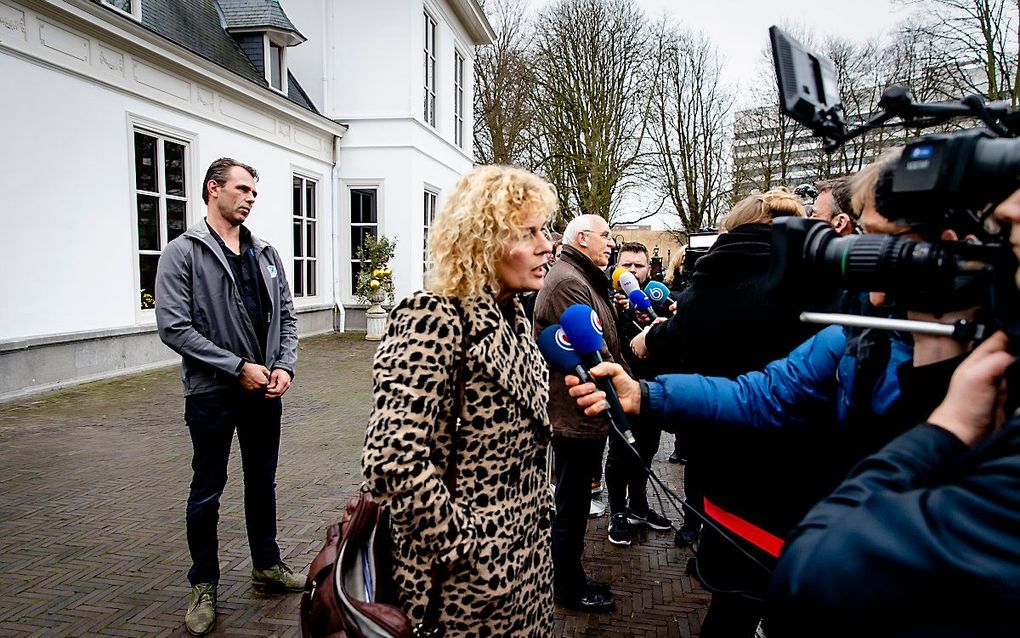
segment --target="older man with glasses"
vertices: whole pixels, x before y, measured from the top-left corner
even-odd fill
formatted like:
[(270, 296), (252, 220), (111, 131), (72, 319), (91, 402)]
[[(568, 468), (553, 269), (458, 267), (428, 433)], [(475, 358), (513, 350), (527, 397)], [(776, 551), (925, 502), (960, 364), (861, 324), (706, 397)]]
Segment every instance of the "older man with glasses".
[[(553, 445), (556, 473), (556, 510), (552, 530), (555, 599), (559, 604), (589, 612), (608, 612), (614, 608), (614, 600), (608, 584), (592, 580), (586, 574), (581, 562), (590, 503), (591, 478), (598, 471), (608, 432), (608, 425), (604, 417), (588, 417), (580, 413), (564, 388), (563, 375), (550, 370), (549, 415), (553, 430)], [(610, 282), (604, 271), (609, 262), (615, 244), (607, 221), (596, 215), (583, 215), (571, 220), (564, 233), (562, 255), (551, 269), (536, 299), (534, 329), (536, 336), (547, 326), (558, 323), (564, 310), (575, 304), (587, 304), (595, 310), (603, 327), (605, 341), (601, 357), (627, 365), (621, 354), (621, 342), (616, 329), (617, 314), (609, 296)]]

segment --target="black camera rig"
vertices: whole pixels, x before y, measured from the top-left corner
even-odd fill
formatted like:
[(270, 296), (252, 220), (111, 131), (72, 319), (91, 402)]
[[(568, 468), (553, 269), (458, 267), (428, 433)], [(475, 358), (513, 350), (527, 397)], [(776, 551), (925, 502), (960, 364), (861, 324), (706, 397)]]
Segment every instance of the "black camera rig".
[[(848, 130), (833, 65), (773, 25), (770, 36), (782, 111), (823, 139), (824, 148), (831, 153), (847, 141), (876, 128), (892, 126), (923, 129), (961, 117), (981, 121), (986, 127), (924, 136), (906, 145), (898, 159), (881, 177), (875, 193), (883, 217), (918, 230), (936, 241), (929, 243), (891, 236), (854, 236), (838, 239), (825, 222), (797, 219), (777, 220), (774, 236), (773, 282), (779, 285), (840, 286), (856, 290), (891, 292), (908, 309), (936, 313), (978, 305), (990, 310), (997, 326), (1009, 329), (1020, 320), (1018, 297), (1013, 275), (1017, 266), (1008, 241), (1008, 231), (990, 219), (994, 206), (1020, 187), (1020, 139), (1020, 114), (1004, 102), (987, 103), (981, 96), (971, 95), (956, 103), (916, 103), (906, 87), (892, 86), (883, 93), (876, 116)], [(976, 242), (936, 240), (947, 229), (976, 238)], [(957, 331), (957, 335), (980, 339), (982, 330)], [(896, 328), (883, 321), (873, 327)], [(849, 323), (834, 317), (828, 322)]]

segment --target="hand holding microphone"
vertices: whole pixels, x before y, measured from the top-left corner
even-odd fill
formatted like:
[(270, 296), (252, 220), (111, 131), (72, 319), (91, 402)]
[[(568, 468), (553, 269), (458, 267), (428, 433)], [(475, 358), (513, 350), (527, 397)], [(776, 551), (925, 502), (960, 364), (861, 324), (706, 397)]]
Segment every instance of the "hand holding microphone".
[(671, 300), (669, 296), (671, 291), (664, 283), (652, 280), (646, 285), (644, 291), (653, 304), (658, 310), (660, 316), (667, 313), (671, 314), (669, 307)]
[[(561, 324), (565, 338), (577, 354), (585, 369), (591, 369), (602, 362), (600, 351), (603, 345), (603, 337), (601, 324), (595, 311), (589, 306), (582, 304), (575, 304), (565, 310), (561, 317)], [(632, 438), (629, 434), (630, 429), (622, 405), (611, 380), (607, 378), (596, 378), (595, 383), (605, 394), (609, 407), (608, 414), (611, 423), (629, 443)]]

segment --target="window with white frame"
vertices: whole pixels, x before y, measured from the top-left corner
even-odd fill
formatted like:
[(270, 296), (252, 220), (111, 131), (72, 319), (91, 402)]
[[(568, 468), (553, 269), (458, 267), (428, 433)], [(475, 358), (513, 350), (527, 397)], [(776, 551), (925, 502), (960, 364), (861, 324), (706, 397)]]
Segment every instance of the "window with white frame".
[(270, 86), (278, 91), (285, 92), (286, 86), (285, 76), (286, 72), (285, 59), (285, 47), (270, 41), (268, 44), (268, 56), (266, 62), (266, 79)]
[(424, 16), (424, 50), (423, 54), (424, 68), (424, 120), (430, 125), (434, 127), (436, 122), (436, 33), (437, 22), (425, 11)]
[(134, 145), (134, 196), (138, 244), (138, 258), (141, 310), (154, 308), (156, 269), (161, 252), (168, 242), (180, 235), (187, 229), (188, 209), (188, 143), (143, 129), (135, 128), (133, 137)]
[(464, 147), (464, 58), (459, 51), (455, 50), (454, 55), (454, 141), (456, 146), (460, 147)]
[(317, 218), (316, 181), (300, 175), (293, 175), (293, 244), (294, 264), (292, 284), (293, 297), (311, 297), (317, 295)]
[(436, 214), (437, 196), (435, 192), (426, 189), (424, 192), (423, 213), (424, 220), (423, 245), (423, 272), (428, 272), (432, 265), (428, 258), (428, 244), (429, 232), (434, 222)]
[(378, 193), (375, 187), (358, 187), (350, 189), (351, 229), (351, 291), (355, 289), (357, 280), (362, 266), (357, 256), (366, 236), (378, 237)]
[(140, 0), (101, 0), (103, 4), (105, 4), (125, 13), (137, 19), (140, 18)]

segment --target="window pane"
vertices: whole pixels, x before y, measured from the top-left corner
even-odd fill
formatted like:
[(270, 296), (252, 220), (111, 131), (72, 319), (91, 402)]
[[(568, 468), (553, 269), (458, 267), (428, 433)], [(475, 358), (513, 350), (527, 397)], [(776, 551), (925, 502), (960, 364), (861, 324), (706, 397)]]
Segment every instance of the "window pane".
[(152, 308), (154, 299), (156, 271), (159, 257), (158, 255), (139, 255), (140, 289), (139, 294), (140, 308), (145, 309)]
[(167, 199), (167, 242), (171, 241), (181, 234), (186, 230), (186, 202), (182, 200), (177, 200)]
[(270, 82), (273, 87), (282, 91), (282, 76), (280, 64), (280, 60), (281, 56), (280, 51), (280, 47), (275, 45), (270, 45)]
[(351, 230), (352, 236), (351, 245), (352, 253), (352, 257), (356, 255), (358, 250), (361, 248), (365, 236), (377, 237), (375, 227), (353, 227)]
[(352, 189), (351, 194), (351, 223), (376, 223), (376, 189)]
[(145, 195), (137, 195), (138, 241), (140, 250), (160, 250), (159, 235), (159, 214), (158, 197)]
[(102, 0), (106, 3), (127, 13), (130, 13), (130, 4), (131, 0)]
[(307, 272), (307, 296), (314, 296), (316, 293), (316, 269), (317, 261), (311, 260), (306, 262)]
[(303, 269), (303, 260), (299, 259), (294, 259), (294, 266), (293, 270), (294, 276), (292, 291), (293, 296), (304, 296), (302, 279)]
[(315, 205), (315, 182), (310, 181), (306, 181), (305, 188), (305, 215), (310, 218), (315, 218), (316, 214)]
[(314, 222), (308, 221), (310, 222), (306, 222), (306, 242), (305, 244), (307, 257), (315, 257), (316, 255), (315, 228), (316, 226)]
[(304, 252), (302, 248), (301, 220), (293, 220), (293, 250), (295, 258), (304, 256)]
[(360, 273), (361, 269), (361, 264), (358, 262), (352, 262), (351, 272), (352, 276), (351, 283), (351, 287), (352, 291), (356, 289), (358, 277)]
[(140, 190), (157, 192), (156, 167), (156, 138), (136, 132), (135, 137), (135, 160), (136, 188)]
[(301, 205), (301, 198), (302, 180), (298, 177), (293, 177), (293, 184), (292, 213), (295, 216), (299, 216), (302, 214)]
[(185, 149), (183, 145), (167, 141), (164, 145), (165, 174), (166, 194), (178, 196), (186, 196), (186, 182), (185, 177), (184, 154)]

